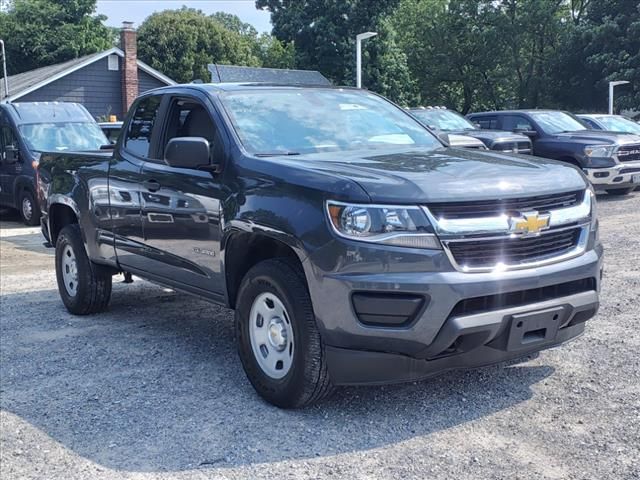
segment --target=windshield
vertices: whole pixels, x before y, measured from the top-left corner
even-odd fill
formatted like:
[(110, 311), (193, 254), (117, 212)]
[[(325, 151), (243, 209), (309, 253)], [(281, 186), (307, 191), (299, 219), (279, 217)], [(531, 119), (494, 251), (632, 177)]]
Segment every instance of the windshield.
[(436, 128), (440, 130), (447, 131), (475, 130), (474, 125), (466, 119), (457, 113), (445, 110), (412, 110), (411, 113), (427, 126)]
[(583, 124), (568, 114), (563, 112), (531, 112), (530, 114), (546, 134), (554, 134), (568, 132), (582, 131), (587, 129)]
[(375, 95), (364, 92), (333, 89), (261, 89), (257, 91), (242, 91), (225, 93), (220, 97), (246, 150), (258, 155), (292, 154), (331, 151), (343, 151), (367, 148), (387, 148), (400, 145), (433, 148), (442, 147), (441, 143), (418, 122), (396, 106)]
[(632, 133), (640, 134), (640, 124), (638, 124), (621, 116), (603, 116), (599, 117), (595, 117), (608, 131)]
[(30, 150), (38, 152), (50, 152), (72, 150), (72, 151), (93, 150), (98, 150), (101, 145), (105, 145), (109, 143), (99, 126), (95, 123), (87, 122), (71, 122), (67, 123), (49, 123), (27, 124), (19, 126), (20, 131)]

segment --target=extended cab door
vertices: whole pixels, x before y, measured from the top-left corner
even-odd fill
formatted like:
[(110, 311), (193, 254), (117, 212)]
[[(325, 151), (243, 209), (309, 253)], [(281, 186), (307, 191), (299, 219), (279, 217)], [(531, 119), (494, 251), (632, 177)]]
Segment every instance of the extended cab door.
[[(170, 283), (177, 283), (195, 290), (212, 294), (222, 294), (220, 247), (221, 234), (220, 221), (220, 207), (223, 191), (219, 175), (206, 170), (170, 167), (162, 160), (150, 158), (143, 164), (141, 201), (145, 254), (150, 262), (150, 272), (165, 279)], [(158, 145), (158, 157), (164, 158), (164, 149), (170, 139), (178, 137), (203, 137), (209, 142), (211, 155), (224, 159), (225, 147), (219, 119), (211, 103), (203, 93), (195, 91), (191, 94), (168, 96), (163, 132)]]

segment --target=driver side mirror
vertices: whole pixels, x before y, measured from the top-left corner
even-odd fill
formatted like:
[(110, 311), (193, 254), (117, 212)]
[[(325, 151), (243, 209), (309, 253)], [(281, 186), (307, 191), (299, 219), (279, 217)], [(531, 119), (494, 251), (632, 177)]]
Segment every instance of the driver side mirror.
[(5, 147), (4, 161), (8, 164), (13, 164), (18, 162), (20, 158), (19, 151), (19, 150), (16, 146), (12, 145), (9, 145)]
[(170, 166), (178, 168), (198, 169), (203, 168), (217, 170), (218, 165), (212, 165), (211, 161), (210, 146), (209, 141), (202, 137), (177, 137), (170, 140), (165, 149), (165, 163)]

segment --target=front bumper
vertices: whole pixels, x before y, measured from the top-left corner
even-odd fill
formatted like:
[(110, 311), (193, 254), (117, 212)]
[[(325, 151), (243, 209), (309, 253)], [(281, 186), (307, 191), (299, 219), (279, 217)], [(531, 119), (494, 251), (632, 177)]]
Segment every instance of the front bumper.
[[(335, 384), (368, 384), (400, 382), (420, 379), (452, 369), (476, 367), (521, 357), (562, 343), (582, 333), (585, 321), (597, 313), (603, 252), (600, 244), (580, 256), (563, 262), (536, 268), (495, 273), (466, 273), (453, 271), (443, 252), (428, 252), (397, 248), (383, 248), (341, 243), (341, 247), (329, 245), (328, 250), (345, 249), (338, 265), (330, 272), (324, 262), (330, 257), (320, 252), (306, 260), (305, 267), (315, 311), (326, 348), (329, 370)], [(375, 326), (362, 321), (355, 309), (352, 297), (361, 291), (371, 295), (382, 294), (421, 295), (425, 298), (424, 306), (410, 323), (402, 326)], [(528, 302), (523, 292), (523, 302), (472, 311), (460, 310), (459, 305), (467, 300), (493, 296), (518, 296), (520, 292), (551, 291), (557, 286), (579, 283), (585, 280), (592, 282), (587, 290), (566, 293), (556, 289), (557, 295)], [(523, 333), (529, 335), (513, 341), (520, 318), (526, 322)]]
[[(398, 354), (330, 347), (326, 347), (327, 363), (333, 383), (337, 385), (351, 385), (384, 384), (420, 380), (449, 370), (474, 368), (512, 360), (559, 345), (579, 335), (584, 331), (585, 321), (594, 316), (598, 308), (598, 294), (594, 290), (575, 295), (520, 307), (449, 319), (428, 350), (435, 352), (444, 350), (445, 354), (427, 359)], [(446, 346), (459, 342), (455, 350), (447, 353)], [(522, 319), (529, 319), (530, 327), (523, 327)]]
[(629, 188), (633, 186), (640, 186), (640, 183), (633, 183), (633, 176), (640, 177), (640, 161), (634, 161), (630, 162), (622, 162), (612, 167), (602, 168), (587, 168), (583, 170), (596, 190), (604, 190), (614, 188)]

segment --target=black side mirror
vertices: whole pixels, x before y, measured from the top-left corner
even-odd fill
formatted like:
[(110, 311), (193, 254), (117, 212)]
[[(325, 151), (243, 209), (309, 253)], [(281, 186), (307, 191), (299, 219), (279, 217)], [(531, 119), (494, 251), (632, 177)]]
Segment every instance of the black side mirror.
[(196, 169), (204, 167), (210, 167), (210, 144), (205, 138), (199, 137), (176, 137), (169, 141), (165, 149), (165, 163), (170, 166), (178, 168), (183, 168)]
[(20, 157), (19, 153), (19, 149), (15, 146), (13, 145), (9, 145), (5, 147), (5, 152), (4, 159), (7, 164), (13, 164), (18, 162)]
[(447, 146), (450, 146), (451, 142), (450, 141), (449, 134), (444, 132), (440, 132), (438, 133), (437, 134), (438, 138)]

